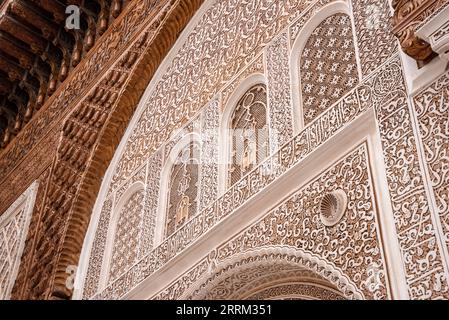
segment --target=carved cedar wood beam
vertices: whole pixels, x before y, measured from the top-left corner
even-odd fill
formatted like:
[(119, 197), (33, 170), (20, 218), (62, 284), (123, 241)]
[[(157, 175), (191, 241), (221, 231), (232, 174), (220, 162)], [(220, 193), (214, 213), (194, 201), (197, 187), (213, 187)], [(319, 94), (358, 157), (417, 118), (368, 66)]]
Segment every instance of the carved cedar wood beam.
[(411, 57), (418, 61), (418, 63), (423, 64), (431, 60), (435, 55), (430, 45), (416, 35), (416, 31), (425, 19), (440, 7), (448, 1), (446, 0), (393, 0), (392, 5), (394, 9), (393, 24), (393, 32), (398, 39), (404, 52)]
[[(37, 228), (33, 229), (27, 238), (35, 239), (31, 249), (23, 260), (12, 295), (13, 299), (70, 299), (72, 292), (67, 286), (67, 266), (77, 265), (93, 207), (104, 174), (111, 160), (139, 100), (157, 68), (176, 41), (177, 37), (201, 4), (203, 0), (168, 0), (166, 1), (147, 1), (152, 5), (147, 7), (147, 16), (154, 13), (155, 19), (141, 31), (137, 39), (108, 70), (105, 75), (79, 103), (65, 121), (62, 127), (62, 135), (47, 186), (42, 214)], [(126, 13), (132, 16), (140, 10), (130, 10)]]

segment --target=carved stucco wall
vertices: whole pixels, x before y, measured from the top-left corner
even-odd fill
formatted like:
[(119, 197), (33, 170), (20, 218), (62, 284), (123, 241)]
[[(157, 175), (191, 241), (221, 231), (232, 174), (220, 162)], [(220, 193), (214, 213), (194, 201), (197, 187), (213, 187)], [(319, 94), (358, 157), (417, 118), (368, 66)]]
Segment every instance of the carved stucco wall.
[(38, 186), (38, 182), (35, 182), (18, 198), (0, 218), (0, 300), (10, 299), (11, 295), (22, 259), (22, 255), (24, 251), (28, 231), (35, 203)]
[[(255, 195), (284, 175), (286, 171), (302, 161), (366, 112), (375, 112), (381, 144), (373, 157), (380, 158), (385, 168), (386, 184), (380, 192), (386, 195), (382, 199), (392, 212), (399, 250), (395, 263), (403, 270), (406, 296), (415, 299), (449, 297), (447, 270), (447, 217), (443, 162), (435, 158), (435, 152), (444, 153), (447, 137), (443, 132), (438, 146), (429, 135), (428, 125), (435, 133), (444, 131), (436, 120), (439, 109), (433, 106), (447, 98), (447, 83), (444, 77), (414, 98), (413, 104), (405, 85), (401, 62), (396, 53), (398, 44), (389, 30), (390, 9), (387, 0), (354, 0), (346, 5), (355, 35), (355, 51), (362, 79), (344, 96), (304, 127), (296, 123), (291, 84), (291, 58), (296, 42), (308, 40), (301, 37), (301, 32), (313, 17), (339, 1), (277, 1), (269, 4), (256, 0), (240, 1), (209, 1), (204, 5), (202, 14), (195, 19), (156, 80), (151, 84), (117, 153), (102, 187), (104, 198), (99, 198), (89, 232), (94, 235), (92, 243), (85, 244), (85, 273), (80, 273), (83, 298), (121, 298), (146, 279)], [(394, 298), (386, 270), (383, 243), (379, 236), (378, 206), (372, 193), (374, 188), (368, 166), (366, 148), (362, 146), (343, 161), (321, 175), (322, 181), (308, 186), (308, 193), (318, 195), (306, 204), (290, 199), (269, 214), (278, 225), (272, 227), (279, 232), (279, 226), (285, 227), (285, 235), (279, 238), (261, 237), (272, 222), (263, 219), (258, 227), (246, 230), (245, 245), (252, 239), (291, 246), (331, 263), (346, 278), (351, 279), (359, 293), (345, 296), (352, 298)], [(269, 124), (274, 140), (270, 147), (273, 154), (223, 194), (219, 194), (219, 165), (218, 138), (209, 132), (218, 132), (220, 111), (226, 107), (229, 98), (250, 75), (263, 74), (267, 79)], [(171, 148), (187, 133), (202, 132), (202, 158), (213, 159), (200, 169), (201, 178), (199, 213), (168, 238), (160, 240), (153, 236), (159, 210), (160, 176)], [(109, 219), (117, 198), (136, 181), (145, 183), (144, 226), (140, 235), (147, 243), (134, 265), (110, 284), (99, 284)], [(348, 233), (365, 229), (366, 235), (353, 235), (357, 244), (342, 243), (335, 235), (337, 227), (326, 229), (318, 222), (315, 210), (320, 193), (339, 184), (350, 194), (349, 211), (345, 217), (354, 225), (362, 225), (362, 229), (353, 227)], [(208, 257), (157, 297), (177, 298), (187, 289), (191, 272), (200, 274), (215, 264)], [(335, 243), (340, 253), (335, 254), (304, 236), (311, 233), (321, 235), (323, 243)], [(369, 287), (370, 271), (364, 267), (370, 262), (381, 279), (375, 289)], [(348, 261), (347, 248), (359, 248), (357, 263)], [(309, 227), (301, 233), (289, 225), (299, 223), (299, 219), (306, 219)], [(357, 162), (358, 175), (344, 161)], [(242, 246), (234, 244), (226, 252), (230, 254)], [(363, 195), (364, 199), (354, 203), (354, 197)]]
[(448, 174), (449, 166), (449, 118), (448, 114), (449, 110), (449, 73), (446, 73), (420, 92), (414, 96), (413, 100), (419, 126), (420, 139), (422, 139), (427, 173), (430, 185), (433, 191), (433, 195), (437, 213), (440, 221), (442, 233), (441, 234), (442, 240), (449, 249), (449, 179)]
[[(248, 277), (243, 282), (233, 278), (239, 275), (215, 281), (228, 269), (217, 267), (232, 256), (254, 249), (275, 246), (283, 246), (293, 248), (300, 248), (321, 257), (350, 277), (356, 284), (364, 298), (384, 299), (389, 297), (382, 241), (379, 237), (378, 211), (374, 199), (366, 145), (362, 145), (343, 159), (281, 203), (267, 214), (263, 219), (219, 247), (212, 254), (215, 266), (205, 274), (201, 270), (202, 260), (196, 267), (173, 284), (157, 297), (175, 299), (181, 297), (184, 290), (189, 290), (191, 285), (203, 277), (201, 285), (190, 295), (201, 300), (203, 293), (207, 298), (223, 299), (232, 298), (244, 285), (248, 285), (254, 280)], [(337, 189), (343, 189), (348, 195), (348, 204), (347, 211), (340, 222), (329, 229), (321, 223), (319, 204), (322, 195)]]
[(115, 227), (115, 231), (112, 249), (112, 259), (110, 263), (111, 267), (109, 275), (110, 280), (114, 280), (122, 273), (134, 263), (138, 255), (139, 245), (139, 236), (141, 225), (141, 220), (144, 203), (144, 192), (141, 190), (134, 193), (128, 198), (118, 214), (118, 220)]

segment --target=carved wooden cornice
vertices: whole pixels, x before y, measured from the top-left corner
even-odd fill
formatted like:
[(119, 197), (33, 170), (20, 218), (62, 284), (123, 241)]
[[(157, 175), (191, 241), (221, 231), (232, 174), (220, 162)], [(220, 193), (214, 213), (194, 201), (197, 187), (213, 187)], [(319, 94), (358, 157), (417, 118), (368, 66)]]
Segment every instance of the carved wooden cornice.
[[(12, 143), (29, 121), (38, 114), (41, 108), (52, 96), (74, 69), (93, 47), (95, 43), (113, 22), (121, 9), (114, 14), (110, 9), (117, 1), (121, 6), (126, 4), (126, 0), (81, 0), (77, 1), (55, 0), (8, 0), (0, 3), (0, 76), (2, 80), (0, 84), (0, 151)], [(66, 28), (65, 20), (66, 16), (65, 11), (68, 4), (76, 4), (80, 11), (80, 28), (74, 30)]]
[[(68, 276), (67, 267), (77, 265), (93, 207), (102, 179), (140, 98), (157, 68), (174, 43), (180, 33), (201, 4), (203, 0), (143, 0), (130, 3), (123, 14), (79, 66), (78, 70), (70, 76), (64, 90), (57, 92), (41, 114), (46, 114), (37, 125), (40, 136), (19, 140), (28, 152), (32, 146), (41, 142), (50, 124), (59, 125), (59, 141), (48, 180), (39, 220), (29, 236), (33, 243), (22, 259), (22, 263), (12, 296), (17, 299), (70, 299), (72, 292), (67, 283)], [(19, 143), (18, 153), (10, 153), (10, 166), (28, 156), (22, 153)]]
[(421, 26), (423, 22), (437, 10), (444, 5), (447, 4), (447, 0), (393, 0), (392, 3), (394, 9), (393, 24), (393, 32), (399, 40), (402, 48), (405, 53), (421, 63), (425, 63), (435, 55), (429, 43), (419, 38), (416, 34), (417, 29)]

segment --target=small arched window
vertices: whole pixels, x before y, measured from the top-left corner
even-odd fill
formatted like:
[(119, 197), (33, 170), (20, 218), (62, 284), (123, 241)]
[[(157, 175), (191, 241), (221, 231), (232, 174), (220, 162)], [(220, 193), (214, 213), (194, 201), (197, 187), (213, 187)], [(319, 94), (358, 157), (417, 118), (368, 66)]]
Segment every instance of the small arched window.
[(325, 110), (340, 99), (358, 83), (358, 73), (352, 29), (350, 17), (342, 13), (337, 13), (327, 18), (316, 27), (308, 39), (300, 56), (300, 72), (302, 104), (304, 123), (306, 125), (314, 120)]
[(134, 192), (124, 203), (120, 210), (113, 242), (109, 280), (113, 281), (130, 267), (136, 260), (138, 253), (139, 227), (144, 205), (144, 192), (141, 188), (141, 190)]
[(251, 87), (240, 99), (234, 109), (230, 120), (231, 148), (231, 161), (228, 176), (228, 186), (232, 186), (264, 159), (269, 155), (269, 140), (267, 116), (267, 92), (265, 84), (258, 84)]
[(198, 209), (198, 205), (199, 163), (200, 148), (197, 143), (191, 142), (180, 151), (172, 167), (169, 182), (168, 206), (165, 230), (165, 236), (169, 236), (179, 229), (183, 224), (197, 213)]

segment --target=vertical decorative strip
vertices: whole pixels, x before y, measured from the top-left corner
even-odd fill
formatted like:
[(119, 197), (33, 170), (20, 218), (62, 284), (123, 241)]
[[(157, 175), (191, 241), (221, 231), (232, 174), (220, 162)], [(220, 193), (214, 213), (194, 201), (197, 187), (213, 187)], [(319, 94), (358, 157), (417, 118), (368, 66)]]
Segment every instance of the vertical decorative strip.
[(391, 9), (389, 4), (389, 0), (352, 0), (352, 6), (359, 52), (363, 76), (365, 77), (381, 65), (397, 51), (397, 41), (391, 31), (391, 24), (390, 20), (391, 14)]
[[(433, 220), (428, 195), (425, 188), (425, 177), (419, 157), (415, 129), (402, 73), (402, 67), (397, 57), (382, 68), (376, 77), (370, 80), (367, 84), (375, 100), (388, 183), (399, 243), (402, 253), (410, 298), (415, 299), (428, 299), (449, 298), (448, 284), (439, 241), (436, 236), (436, 227)], [(364, 96), (369, 91), (363, 90)], [(366, 101), (365, 96), (361, 100)]]
[(146, 190), (143, 223), (141, 234), (139, 257), (140, 258), (149, 253), (154, 248), (154, 234), (156, 215), (157, 215), (159, 191), (160, 185), (160, 178), (162, 167), (162, 149), (161, 149), (151, 157), (148, 162)]
[(206, 208), (211, 202), (216, 200), (218, 195), (218, 141), (219, 119), (219, 100), (213, 100), (202, 113), (201, 126), (201, 141), (202, 143), (200, 160), (201, 158), (200, 169), (201, 182), (200, 191), (200, 203), (199, 210)]
[(106, 245), (107, 233), (112, 210), (112, 204), (113, 202), (111, 197), (104, 202), (100, 215), (100, 217), (96, 231), (94, 240), (91, 251), (89, 255), (89, 261), (86, 280), (84, 285), (83, 298), (89, 298), (97, 292), (101, 273), (101, 269), (103, 261), (103, 257)]
[(449, 73), (446, 73), (414, 97), (414, 106), (417, 116), (420, 132), (420, 137), (422, 140), (426, 164), (429, 175), (430, 185), (433, 191), (436, 205), (437, 214), (440, 220), (440, 224), (442, 228), (442, 238), (445, 244), (446, 250), (449, 250), (449, 191), (448, 187), (449, 183), (449, 129), (448, 125), (449, 121)]
[(268, 47), (266, 52), (268, 87), (268, 104), (270, 124), (270, 148), (272, 153), (278, 150), (282, 145), (293, 137), (293, 114), (290, 89), (289, 57), (288, 40), (287, 32), (283, 32), (280, 36), (275, 39)]

